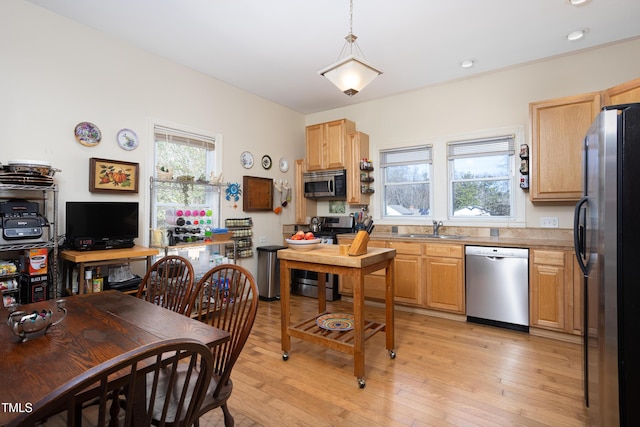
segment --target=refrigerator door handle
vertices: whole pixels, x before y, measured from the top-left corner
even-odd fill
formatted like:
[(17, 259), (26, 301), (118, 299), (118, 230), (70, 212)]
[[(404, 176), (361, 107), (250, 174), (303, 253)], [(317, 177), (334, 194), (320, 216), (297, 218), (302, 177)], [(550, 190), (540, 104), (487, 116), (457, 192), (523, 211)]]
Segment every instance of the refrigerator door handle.
[[(581, 270), (585, 276), (588, 275), (588, 267), (583, 259), (583, 255), (586, 255), (586, 225), (582, 222), (580, 213), (582, 212), (583, 206), (588, 201), (588, 197), (586, 196), (578, 201), (575, 207), (574, 214), (574, 247), (577, 260)], [(586, 214), (582, 219), (586, 222)]]

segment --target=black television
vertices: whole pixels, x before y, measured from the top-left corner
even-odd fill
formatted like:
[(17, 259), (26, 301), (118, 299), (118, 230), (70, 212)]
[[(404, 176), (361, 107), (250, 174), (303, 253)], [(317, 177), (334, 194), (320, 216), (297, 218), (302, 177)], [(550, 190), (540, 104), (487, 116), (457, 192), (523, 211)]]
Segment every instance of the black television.
[(139, 202), (66, 202), (66, 245), (77, 250), (101, 250), (134, 247), (134, 239), (138, 237)]

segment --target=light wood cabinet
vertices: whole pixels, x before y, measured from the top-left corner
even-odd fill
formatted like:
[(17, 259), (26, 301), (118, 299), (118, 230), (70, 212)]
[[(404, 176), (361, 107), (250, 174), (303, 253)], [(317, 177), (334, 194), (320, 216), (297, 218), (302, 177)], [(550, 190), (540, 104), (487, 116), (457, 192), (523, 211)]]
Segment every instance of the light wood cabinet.
[(355, 123), (346, 119), (342, 119), (334, 121), (312, 125), (306, 127), (306, 170), (310, 171), (345, 168), (345, 147), (348, 133), (355, 132)]
[[(584, 276), (580, 268), (573, 252), (567, 252), (572, 259), (573, 263), (573, 317), (573, 327), (572, 325), (573, 334), (582, 334), (584, 320), (584, 303), (585, 281)], [(597, 337), (597, 307), (592, 302), (591, 306), (592, 310), (588, 314), (588, 323), (590, 336)], [(589, 293), (588, 298), (590, 302), (598, 301), (597, 287), (592, 285), (588, 291)]]
[(305, 159), (299, 159), (295, 161), (295, 168), (294, 172), (295, 176), (294, 192), (295, 220), (295, 224), (307, 224), (307, 217), (315, 216), (317, 211), (317, 202), (314, 200), (308, 199), (304, 197), (304, 186), (303, 175), (305, 171)]
[(574, 283), (574, 268), (573, 253), (569, 251), (541, 250), (532, 249), (531, 254), (530, 279), (530, 318), (531, 326), (567, 333), (580, 334), (581, 322), (580, 318), (581, 308), (581, 300), (580, 283)]
[(531, 135), (530, 199), (532, 202), (551, 201), (565, 202), (578, 200), (582, 194), (582, 148), (583, 140), (589, 127), (597, 115), (600, 109), (600, 92), (592, 93), (533, 103), (530, 104)]
[(640, 102), (640, 78), (610, 88), (603, 92), (602, 96), (603, 102), (602, 101), (603, 106), (607, 106)]
[(396, 254), (394, 268), (395, 301), (411, 305), (423, 305), (423, 291), (422, 256), (423, 245), (421, 243), (394, 241), (388, 241), (386, 247), (396, 249)]
[[(405, 242), (396, 240), (385, 242), (381, 240), (371, 240), (368, 246), (392, 248), (396, 250), (396, 256), (394, 260), (395, 300), (397, 304), (431, 308), (435, 310), (464, 314), (465, 309), (463, 261), (463, 245), (427, 244), (416, 242)], [(374, 299), (383, 300), (385, 283), (384, 269), (365, 276), (365, 297)], [(347, 277), (340, 277), (340, 293), (351, 296), (353, 287), (352, 279)], [(339, 238), (339, 244), (350, 244), (352, 239)]]
[[(382, 269), (371, 273), (364, 276), (364, 294), (365, 298), (383, 300), (385, 299), (385, 280), (386, 276), (384, 268)], [(339, 279), (339, 290), (340, 294), (352, 296), (353, 294), (353, 281), (357, 279), (353, 277), (341, 276)], [(386, 247), (386, 243), (384, 241), (376, 240), (370, 240), (368, 243), (368, 247)], [(354, 240), (338, 237), (338, 244), (351, 244)]]
[(465, 312), (464, 272), (463, 261), (463, 245), (426, 244), (425, 272), (426, 280), (426, 307), (433, 309), (462, 314), (466, 313)]
[[(347, 142), (345, 152), (345, 161), (347, 173), (347, 203), (353, 205), (369, 205), (369, 193), (363, 194), (361, 190), (361, 178), (360, 163), (363, 158), (369, 158), (369, 136), (361, 132), (355, 132), (347, 134)], [(365, 175), (369, 178), (369, 172)]]

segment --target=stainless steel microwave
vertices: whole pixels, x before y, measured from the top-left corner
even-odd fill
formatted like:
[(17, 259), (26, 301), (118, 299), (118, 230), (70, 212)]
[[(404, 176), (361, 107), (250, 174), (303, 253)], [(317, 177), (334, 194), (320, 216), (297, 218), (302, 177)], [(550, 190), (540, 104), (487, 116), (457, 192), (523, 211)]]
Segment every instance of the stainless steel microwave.
[(332, 170), (308, 172), (304, 173), (303, 177), (304, 183), (304, 197), (314, 199), (346, 200), (346, 170)]

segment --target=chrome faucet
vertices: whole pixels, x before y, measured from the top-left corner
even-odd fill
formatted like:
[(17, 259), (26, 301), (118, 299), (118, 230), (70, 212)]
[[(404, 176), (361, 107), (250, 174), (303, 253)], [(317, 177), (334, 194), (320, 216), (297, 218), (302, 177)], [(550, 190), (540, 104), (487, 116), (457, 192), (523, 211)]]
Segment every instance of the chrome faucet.
[(443, 222), (441, 221), (434, 220), (433, 223), (433, 235), (435, 236), (439, 235), (439, 228), (443, 226)]

